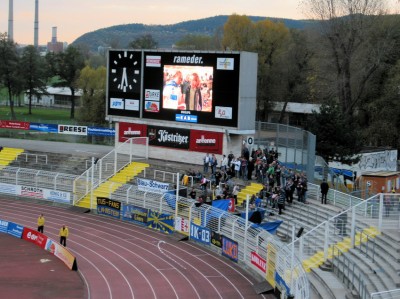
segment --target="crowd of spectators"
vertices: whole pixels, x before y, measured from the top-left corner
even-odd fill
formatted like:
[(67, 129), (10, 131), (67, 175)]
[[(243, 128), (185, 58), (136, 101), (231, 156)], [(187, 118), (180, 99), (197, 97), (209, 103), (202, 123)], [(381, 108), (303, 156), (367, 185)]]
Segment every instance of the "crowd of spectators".
[(292, 204), (295, 195), (299, 202), (307, 203), (306, 197), (307, 193), (307, 176), (303, 173), (299, 173), (287, 168), (279, 162), (278, 156), (278, 152), (273, 149), (255, 149), (250, 152), (245, 144), (243, 146), (240, 156), (235, 156), (232, 152), (227, 156), (224, 154), (219, 162), (214, 154), (206, 154), (203, 158), (203, 172), (189, 170), (182, 181), (186, 186), (188, 182), (185, 178), (192, 177), (195, 183), (199, 184), (201, 192), (198, 195), (193, 188), (190, 196), (202, 203), (209, 203), (213, 200), (234, 198), (237, 205), (237, 196), (240, 190), (238, 183), (241, 179), (245, 184), (249, 181), (258, 182), (264, 186), (261, 191), (251, 196), (249, 203), (252, 209), (261, 208), (279, 209), (280, 215), (285, 208), (285, 204)]

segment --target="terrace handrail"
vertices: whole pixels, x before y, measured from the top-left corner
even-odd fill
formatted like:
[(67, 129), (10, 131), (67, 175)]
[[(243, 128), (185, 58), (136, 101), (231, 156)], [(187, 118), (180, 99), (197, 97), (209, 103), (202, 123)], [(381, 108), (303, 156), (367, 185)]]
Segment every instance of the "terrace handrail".
[(133, 162), (133, 160), (148, 159), (148, 137), (133, 137), (135, 138), (130, 138), (123, 143), (117, 146), (111, 151), (103, 157), (96, 159), (92, 156), (92, 162), (90, 167), (81, 175), (74, 180), (73, 189), (73, 204), (74, 204), (83, 198), (89, 193), (129, 164)]

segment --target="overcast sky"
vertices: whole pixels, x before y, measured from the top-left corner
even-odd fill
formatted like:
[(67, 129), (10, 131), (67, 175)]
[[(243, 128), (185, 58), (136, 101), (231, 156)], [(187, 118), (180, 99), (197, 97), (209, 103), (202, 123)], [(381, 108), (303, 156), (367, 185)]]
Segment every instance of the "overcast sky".
[[(299, 19), (304, 18), (298, 7), (300, 0), (204, 0), (200, 1), (192, 0), (100, 0), (39, 0), (39, 44), (45, 44), (51, 40), (52, 26), (57, 27), (57, 37), (58, 41), (71, 43), (82, 34), (102, 28), (117, 25), (134, 23), (153, 24), (173, 24), (184, 21), (198, 19), (220, 15), (229, 15), (234, 14)], [(35, 0), (14, 0), (14, 41), (20, 44), (33, 44), (34, 12)], [(0, 32), (8, 32), (8, 22), (9, 0), (0, 0)]]

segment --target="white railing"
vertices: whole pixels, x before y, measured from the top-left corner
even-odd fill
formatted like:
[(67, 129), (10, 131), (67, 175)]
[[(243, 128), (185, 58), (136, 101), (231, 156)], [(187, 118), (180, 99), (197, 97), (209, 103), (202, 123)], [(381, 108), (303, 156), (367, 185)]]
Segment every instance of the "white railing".
[(57, 190), (65, 192), (72, 192), (73, 188), (72, 189), (73, 183), (77, 176), (69, 174), (39, 170), (30, 169), (13, 167), (8, 166), (0, 169), (0, 183), (12, 185), (18, 185), (34, 187), (39, 188), (45, 188), (53, 190)]
[[(302, 267), (301, 260), (294, 255), (293, 247), (285, 245), (277, 238), (269, 233), (265, 230), (255, 226), (251, 226), (245, 219), (220, 210), (206, 204), (196, 207), (197, 201), (183, 197), (177, 197), (173, 194), (174, 199), (172, 203), (167, 201), (164, 194), (159, 194), (141, 191), (136, 186), (125, 184), (120, 188), (109, 196), (109, 198), (120, 202), (154, 210), (160, 213), (166, 213), (187, 220), (188, 222), (201, 223), (201, 225), (238, 242), (238, 259), (258, 274), (261, 280), (266, 278), (270, 284), (275, 285), (275, 271), (284, 280), (289, 290), (290, 294), (297, 298), (301, 299), (310, 298), (308, 276)], [(267, 262), (267, 269), (268, 273), (265, 273), (251, 263), (251, 252), (254, 252)], [(178, 207), (177, 211), (174, 207)]]
[(31, 160), (31, 156), (34, 159), (35, 163), (39, 163), (40, 162), (46, 164), (48, 163), (48, 156), (43, 154), (35, 154), (23, 152), (19, 154), (19, 155), (16, 159), (16, 161), (22, 160), (21, 159), (23, 156), (26, 163), (27, 162)]
[(400, 299), (400, 289), (396, 289), (392, 290), (381, 292), (372, 293), (370, 298), (373, 299)]
[[(304, 234), (293, 242), (296, 256), (301, 260), (307, 261), (311, 267), (317, 267), (335, 254), (334, 248), (341, 248), (341, 250), (346, 250), (355, 247), (357, 231), (359, 236), (365, 236), (365, 243), (372, 237), (363, 230), (373, 227), (376, 229), (377, 233), (381, 233), (385, 229), (392, 229), (396, 230), (400, 229), (400, 194), (378, 194), (366, 200), (362, 200), (356, 197), (334, 190), (330, 189), (328, 195), (329, 203), (341, 208), (341, 212), (337, 215), (328, 219)], [(364, 281), (357, 281), (357, 285), (353, 285), (361, 294), (365, 299), (368, 295)], [(309, 196), (316, 196), (319, 201), (320, 191), (319, 186), (313, 184), (309, 184)], [(364, 273), (360, 273), (356, 274), (352, 273), (352, 279), (359, 277), (363, 277)], [(341, 242), (350, 237), (350, 242)], [(374, 252), (369, 253), (374, 255)], [(324, 254), (317, 254), (320, 252)]]
[(171, 182), (176, 182), (176, 178), (177, 174), (176, 172), (171, 172), (159, 170), (154, 170), (154, 180), (158, 179), (164, 182), (166, 181)]
[(74, 196), (73, 200), (74, 204), (84, 197), (84, 196), (104, 182), (133, 161), (144, 159), (148, 159), (148, 137), (138, 137), (136, 138), (131, 138), (117, 147), (102, 158), (96, 160), (92, 157), (92, 165), (82, 175), (75, 179), (73, 186), (73, 190)]

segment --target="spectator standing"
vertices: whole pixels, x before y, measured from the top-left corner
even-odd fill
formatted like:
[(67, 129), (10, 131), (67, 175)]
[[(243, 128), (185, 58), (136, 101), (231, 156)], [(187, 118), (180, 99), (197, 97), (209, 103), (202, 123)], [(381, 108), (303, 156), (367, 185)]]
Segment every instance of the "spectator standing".
[(44, 214), (40, 214), (37, 220), (37, 227), (38, 225), (37, 231), (41, 233), (44, 233), (44, 229), (45, 219), (43, 215)]
[(215, 174), (216, 173), (216, 169), (218, 164), (218, 161), (215, 155), (216, 154), (212, 154), (212, 158), (211, 156), (210, 161), (211, 170), (212, 174)]
[(228, 156), (228, 166), (231, 167), (232, 165), (231, 166), (232, 161), (234, 158), (234, 157), (232, 150)]
[(59, 232), (60, 240), (60, 244), (64, 246), (65, 248), (66, 246), (66, 242), (67, 238), (69, 235), (69, 231), (67, 227), (68, 226), (63, 225), (60, 230)]
[(323, 181), (320, 185), (321, 193), (321, 204), (327, 204), (327, 196), (329, 189), (329, 185), (326, 181), (326, 179), (323, 179)]
[(243, 180), (247, 180), (247, 174), (248, 160), (243, 157), (242, 157), (240, 162), (241, 164), (241, 172), (242, 178)]
[(221, 163), (221, 168), (219, 168), (223, 171), (226, 171), (228, 166), (228, 159), (225, 154), (224, 156), (223, 154), (223, 157)]
[(280, 189), (279, 197), (278, 198), (278, 203), (279, 215), (281, 215), (284, 208), (286, 197), (285, 191), (283, 187), (282, 189)]
[(208, 153), (207, 153), (203, 159), (203, 164), (204, 166), (203, 170), (204, 174), (207, 174), (208, 173), (208, 169), (210, 162), (210, 157)]
[(237, 197), (240, 190), (238, 185), (234, 185), (232, 193), (233, 196), (235, 201), (235, 204), (237, 204)]
[(238, 178), (240, 178), (240, 171), (241, 163), (239, 159), (234, 159), (234, 161), (232, 162), (234, 166), (235, 173), (235, 177)]

